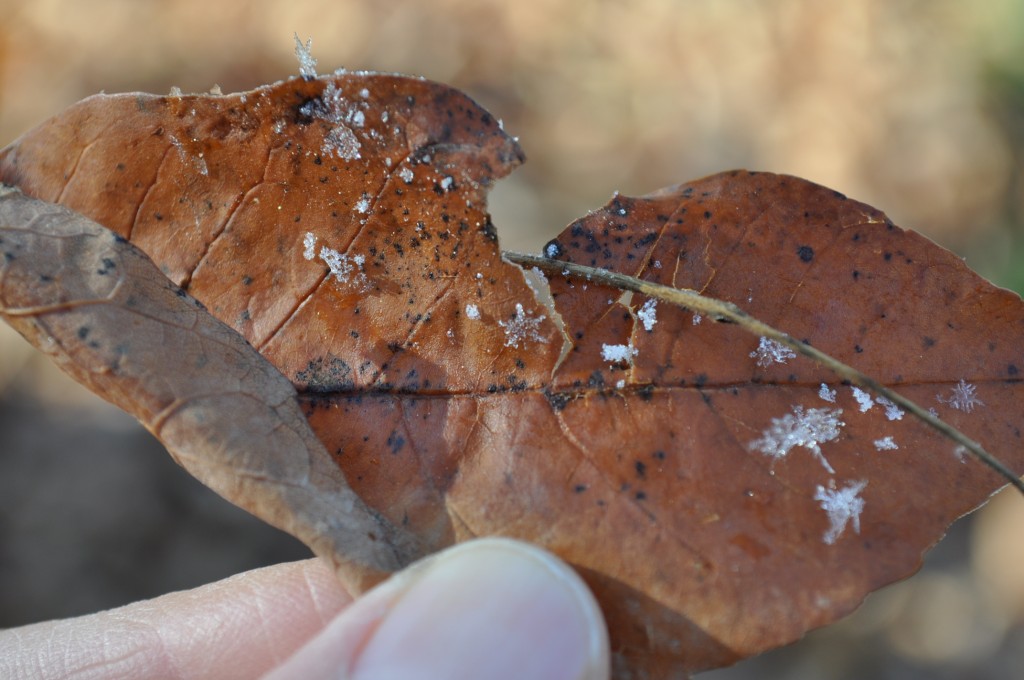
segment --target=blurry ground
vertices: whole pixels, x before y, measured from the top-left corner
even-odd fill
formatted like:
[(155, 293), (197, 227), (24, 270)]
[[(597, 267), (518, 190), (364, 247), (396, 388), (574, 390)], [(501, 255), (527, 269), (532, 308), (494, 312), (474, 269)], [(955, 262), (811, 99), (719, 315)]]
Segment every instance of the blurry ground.
[[(602, 204), (616, 190), (632, 195), (733, 167), (789, 172), (817, 181), (885, 210), (899, 224), (922, 232), (966, 256), (970, 264), (1003, 285), (1024, 288), (1024, 1), (965, 3), (955, 0), (745, 1), (435, 0), (429, 3), (360, 1), (290, 2), (0, 0), (0, 145), (82, 97), (98, 91), (203, 91), (218, 83), (226, 93), (297, 74), (292, 33), (311, 38), (322, 73), (340, 67), (416, 73), (467, 90), (519, 136), (530, 161), (496, 189), (491, 206), (505, 247), (534, 250), (569, 221)], [(65, 382), (5, 327), (0, 327), (0, 627), (80, 613), (212, 580), (248, 567), (306, 555), (304, 548), (219, 500), (190, 479), (129, 419)], [(925, 573), (876, 595), (855, 616), (790, 647), (705, 678), (1006, 678), (1024, 668), (1024, 501), (1008, 496), (956, 530), (932, 555)]]

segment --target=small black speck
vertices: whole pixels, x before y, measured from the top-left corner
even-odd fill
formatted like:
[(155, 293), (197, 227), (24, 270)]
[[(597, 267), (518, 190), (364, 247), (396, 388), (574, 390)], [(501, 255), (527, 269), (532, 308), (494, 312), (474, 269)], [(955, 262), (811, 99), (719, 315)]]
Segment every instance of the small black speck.
[(78, 328), (77, 335), (80, 340), (85, 340), (89, 334), (90, 328), (86, 326)]
[(1019, 369), (1013, 364), (1009, 364), (1007, 370), (1007, 374), (1011, 376), (1015, 376), (1019, 374)]
[(855, 345), (854, 349), (856, 353), (861, 353), (863, 352), (863, 348), (859, 345)]
[(252, 285), (253, 281), (252, 277), (246, 275), (242, 277), (242, 281), (243, 285), (247, 286)]
[(575, 493), (581, 493), (585, 492), (588, 488), (587, 485), (581, 484), (576, 484), (573, 489)]
[(644, 462), (637, 460), (634, 466), (637, 474), (639, 478), (644, 478), (646, 473), (646, 465)]
[(713, 216), (712, 215), (711, 211), (705, 211), (704, 213), (704, 217), (705, 219), (709, 219)]
[(812, 261), (814, 257), (814, 251), (812, 247), (806, 245), (802, 245), (798, 248), (797, 253), (802, 262), (808, 263)]
[(635, 494), (635, 498), (638, 500), (645, 500), (647, 497), (646, 493), (642, 491), (637, 491)]
[(658, 460), (665, 460), (666, 456), (665, 452), (662, 450), (658, 450), (652, 453), (652, 457)]
[(890, 252), (885, 252), (883, 255), (884, 260), (887, 261), (891, 261), (892, 257), (892, 253)]
[(857, 270), (852, 271), (852, 276), (854, 280), (858, 280), (860, 276), (860, 272)]
[(926, 336), (922, 340), (924, 348), (930, 348), (936, 344), (936, 340), (930, 337)]

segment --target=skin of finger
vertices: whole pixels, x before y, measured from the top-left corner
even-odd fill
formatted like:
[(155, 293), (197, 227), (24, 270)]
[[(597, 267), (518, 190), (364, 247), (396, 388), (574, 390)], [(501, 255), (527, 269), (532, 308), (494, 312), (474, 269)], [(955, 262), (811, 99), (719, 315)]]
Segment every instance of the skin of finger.
[(313, 559), (245, 572), (216, 583), (95, 614), (0, 631), (0, 677), (34, 678), (121, 678), (128, 677), (221, 679), (258, 677), (287, 658), (352, 601), (327, 564)]
[(580, 578), (567, 564), (533, 545), (494, 537), (461, 544), (430, 558), (389, 579), (343, 613), (267, 679), (276, 680), (295, 677), (354, 680), (498, 678), (556, 678), (560, 680), (606, 680), (610, 675), (607, 632), (596, 601)]

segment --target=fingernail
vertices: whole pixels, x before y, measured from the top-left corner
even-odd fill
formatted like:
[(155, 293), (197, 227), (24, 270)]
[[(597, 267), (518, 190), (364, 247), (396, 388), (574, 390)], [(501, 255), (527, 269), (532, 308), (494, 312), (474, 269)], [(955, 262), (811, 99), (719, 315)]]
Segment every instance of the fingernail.
[(479, 679), (594, 680), (608, 677), (608, 636), (597, 603), (580, 578), (567, 565), (534, 546), (506, 539), (483, 539), (462, 544), (440, 554), (399, 580), (394, 586), (404, 588), (350, 667), (353, 680), (382, 680), (424, 678), (443, 680)]

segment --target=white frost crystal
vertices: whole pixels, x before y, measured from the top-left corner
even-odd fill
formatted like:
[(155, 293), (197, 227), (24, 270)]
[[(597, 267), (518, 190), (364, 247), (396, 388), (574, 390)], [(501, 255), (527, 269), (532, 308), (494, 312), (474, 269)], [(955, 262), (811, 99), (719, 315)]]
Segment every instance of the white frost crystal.
[(520, 342), (528, 340), (545, 343), (549, 340), (539, 333), (539, 326), (546, 316), (542, 315), (535, 317), (524, 311), (522, 304), (516, 302), (516, 314), (508, 321), (497, 321), (503, 329), (506, 336), (505, 346), (518, 348)]
[(837, 395), (836, 390), (829, 388), (824, 382), (820, 386), (818, 394), (819, 398), (827, 402), (834, 403)]
[(830, 526), (823, 537), (825, 543), (832, 545), (844, 531), (848, 523), (852, 524), (855, 534), (860, 532), (860, 515), (864, 508), (864, 500), (858, 496), (867, 484), (867, 480), (860, 480), (838, 490), (818, 486), (814, 498), (828, 515)]
[(901, 420), (905, 413), (894, 403), (890, 400), (884, 397), (877, 397), (875, 402), (885, 408), (885, 414), (888, 420)]
[(408, 167), (404, 167), (398, 172), (399, 176), (406, 184), (410, 184), (414, 178), (414, 174), (412, 170)]
[(803, 406), (795, 405), (791, 413), (779, 418), (773, 418), (770, 425), (764, 432), (762, 437), (749, 443), (748, 448), (762, 453), (775, 459), (784, 458), (793, 448), (800, 446), (809, 450), (831, 474), (834, 470), (822, 454), (820, 444), (837, 439), (844, 424), (839, 418), (842, 413), (841, 409), (816, 408), (805, 410)]
[(303, 244), (304, 246), (303, 255), (306, 260), (312, 260), (315, 256), (316, 236), (311, 232), (307, 232), (304, 237)]
[(870, 394), (855, 386), (851, 386), (851, 390), (859, 406), (859, 411), (863, 413), (869, 410), (874, 406), (874, 402)]
[(323, 152), (328, 154), (333, 153), (343, 160), (351, 161), (361, 158), (361, 144), (350, 129), (346, 127), (340, 126), (331, 130), (325, 138), (323, 145)]
[(651, 298), (645, 302), (637, 312), (637, 316), (642, 323), (646, 331), (651, 332), (657, 321), (656, 311), (657, 299)]
[(792, 349), (778, 342), (761, 336), (758, 347), (755, 351), (751, 352), (749, 356), (757, 359), (757, 365), (763, 367), (767, 367), (775, 363), (786, 363), (788, 359), (795, 358), (797, 355)]
[(616, 345), (602, 344), (602, 358), (606, 361), (612, 363), (631, 363), (632, 359), (638, 352), (635, 348), (629, 345), (615, 344)]
[(899, 447), (892, 436), (887, 436), (885, 437), (874, 441), (874, 445), (877, 450), (897, 450)]
[(473, 304), (467, 304), (465, 307), (465, 313), (467, 317), (472, 320), (478, 320), (480, 317), (480, 313), (477, 305)]
[(311, 56), (311, 49), (312, 39), (310, 38), (303, 44), (296, 32), (294, 35), (296, 46), (295, 53), (299, 63), (299, 71), (301, 76), (305, 78), (315, 78), (317, 75), (316, 70), (317, 60)]
[(940, 395), (936, 397), (939, 402), (947, 404), (953, 408), (968, 413), (972, 412), (976, 406), (981, 406), (985, 404), (976, 396), (976, 386), (961, 379), (952, 389), (951, 394), (947, 399)]
[(370, 203), (369, 196), (364, 193), (355, 206), (355, 210), (360, 213), (364, 214), (368, 211), (370, 207)]

